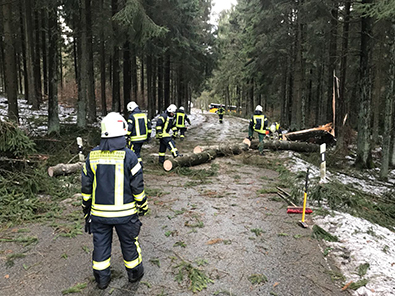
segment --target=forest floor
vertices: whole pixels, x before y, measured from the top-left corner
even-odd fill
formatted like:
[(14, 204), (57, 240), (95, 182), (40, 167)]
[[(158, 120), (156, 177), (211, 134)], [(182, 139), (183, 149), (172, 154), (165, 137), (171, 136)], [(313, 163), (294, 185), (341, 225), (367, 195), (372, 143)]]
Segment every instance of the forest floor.
[[(343, 284), (339, 271), (332, 260), (325, 256), (323, 243), (311, 237), (311, 216), (306, 220), (310, 227), (305, 229), (297, 225), (301, 215), (286, 214), (286, 203), (276, 196), (276, 186), (286, 186), (277, 171), (287, 159), (282, 152), (265, 151), (264, 157), (253, 150), (238, 156), (219, 157), (209, 163), (189, 168), (166, 172), (157, 163), (158, 144), (153, 139), (150, 144), (143, 147), (144, 175), (146, 189), (149, 199), (150, 214), (141, 218), (143, 224), (139, 238), (142, 251), (145, 274), (141, 281), (134, 284), (128, 283), (118, 239), (114, 232), (111, 264), (112, 279), (108, 288), (102, 291), (97, 288), (92, 274), (91, 261), (93, 247), (92, 236), (82, 232), (83, 222), (79, 193), (62, 200), (63, 218), (50, 219), (43, 223), (32, 223), (1, 229), (0, 238), (14, 238), (0, 244), (0, 296), (61, 295), (72, 293), (79, 295), (235, 295), (298, 295), (350, 295), (349, 291), (340, 291)], [(225, 116), (224, 123), (219, 125), (216, 114), (201, 114), (202, 122), (188, 129), (186, 141), (175, 143), (183, 155), (190, 153), (196, 145), (213, 145), (226, 142), (240, 142), (247, 134), (247, 122), (234, 117)], [(75, 235), (61, 236), (66, 228), (74, 230)], [(72, 186), (80, 187), (79, 176), (75, 175)], [(15, 254), (10, 261), (10, 254)]]

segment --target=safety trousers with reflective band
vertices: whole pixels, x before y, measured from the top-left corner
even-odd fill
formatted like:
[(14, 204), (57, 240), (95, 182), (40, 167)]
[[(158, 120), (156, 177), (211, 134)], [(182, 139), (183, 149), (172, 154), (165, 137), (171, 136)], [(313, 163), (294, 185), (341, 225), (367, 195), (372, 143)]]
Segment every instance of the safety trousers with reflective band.
[(168, 148), (171, 152), (174, 158), (178, 156), (178, 149), (176, 148), (175, 143), (171, 138), (172, 137), (166, 137), (161, 139), (160, 138), (159, 157), (159, 162), (162, 163), (165, 161), (165, 156), (166, 148)]
[(138, 242), (138, 236), (140, 231), (141, 223), (136, 216), (124, 224), (103, 224), (93, 220), (91, 225), (91, 229), (93, 234), (93, 239), (94, 249), (92, 258), (93, 262), (92, 266), (95, 277), (97, 279), (101, 282), (107, 282), (111, 277), (110, 265), (113, 227), (115, 227), (120, 242), (125, 266), (128, 271), (137, 267), (141, 264), (142, 260), (141, 249)]
[(137, 157), (139, 162), (140, 162), (141, 165), (142, 163), (142, 159), (140, 154), (141, 152), (141, 150), (143, 143), (132, 143), (131, 148), (132, 151), (134, 151)]

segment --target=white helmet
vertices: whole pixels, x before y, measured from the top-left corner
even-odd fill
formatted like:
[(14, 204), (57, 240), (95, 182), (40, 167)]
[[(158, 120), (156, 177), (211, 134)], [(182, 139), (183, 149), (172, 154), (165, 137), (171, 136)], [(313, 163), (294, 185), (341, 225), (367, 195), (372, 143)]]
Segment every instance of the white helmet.
[(257, 105), (255, 111), (257, 111), (262, 112), (263, 110), (262, 106), (261, 105)]
[(166, 111), (169, 113), (176, 113), (177, 109), (176, 105), (172, 104), (170, 105), (169, 106)]
[(178, 109), (184, 111), (185, 110), (183, 106), (182, 106)]
[(272, 123), (270, 127), (270, 131), (273, 133), (277, 132), (276, 131), (276, 123)]
[(133, 101), (132, 101), (128, 103), (127, 106), (127, 110), (131, 112), (139, 106)]
[(103, 118), (103, 119), (101, 123), (101, 137), (104, 138), (112, 138), (126, 135), (127, 133), (128, 126), (126, 121), (122, 115), (116, 112), (112, 112)]

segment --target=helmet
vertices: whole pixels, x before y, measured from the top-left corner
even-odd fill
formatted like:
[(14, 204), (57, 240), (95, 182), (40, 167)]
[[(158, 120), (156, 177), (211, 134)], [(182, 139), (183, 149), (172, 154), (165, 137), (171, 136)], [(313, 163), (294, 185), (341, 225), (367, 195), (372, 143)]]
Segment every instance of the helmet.
[(184, 111), (185, 110), (183, 106), (182, 106), (178, 109)]
[(116, 112), (112, 112), (103, 118), (103, 119), (101, 123), (101, 137), (104, 138), (112, 138), (126, 135), (127, 133), (128, 126), (126, 121), (122, 115)]
[(255, 111), (257, 111), (262, 112), (263, 110), (262, 106), (261, 105), (257, 105)]
[(177, 111), (177, 107), (173, 104), (169, 105), (169, 106), (166, 111), (169, 113), (175, 113)]
[(277, 132), (276, 131), (276, 123), (272, 123), (270, 127), (270, 131), (273, 133)]
[(127, 106), (127, 110), (132, 112), (132, 111), (138, 107), (138, 105), (133, 101), (132, 101), (128, 103)]

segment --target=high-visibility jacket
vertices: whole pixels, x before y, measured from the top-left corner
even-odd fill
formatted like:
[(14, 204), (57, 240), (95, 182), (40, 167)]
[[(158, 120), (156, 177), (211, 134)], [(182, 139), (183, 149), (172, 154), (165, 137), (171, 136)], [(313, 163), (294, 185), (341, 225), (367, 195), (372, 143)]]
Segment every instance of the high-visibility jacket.
[(129, 149), (125, 147), (115, 151), (101, 150), (98, 145), (89, 154), (83, 167), (81, 177), (83, 204), (91, 207), (91, 215), (106, 220), (110, 221), (115, 224), (120, 223), (125, 223), (130, 216), (137, 213), (138, 208), (144, 208), (147, 204), (147, 199), (145, 193), (142, 168), (135, 154)]
[(170, 133), (169, 135), (170, 130), (173, 130), (173, 132), (177, 131), (177, 127), (176, 127), (174, 122), (174, 118), (169, 116), (167, 112), (163, 112), (159, 117), (156, 124), (156, 133), (158, 136), (159, 134), (161, 138), (168, 137), (170, 137)]
[(138, 107), (129, 115), (128, 122), (128, 137), (131, 142), (138, 143), (143, 142), (149, 138), (151, 134), (151, 123), (149, 119), (147, 118), (147, 114), (143, 113)]
[(219, 109), (218, 107), (217, 114), (220, 115), (224, 115), (225, 111), (226, 110), (222, 107), (220, 107)]
[(253, 129), (255, 131), (261, 134), (266, 134), (266, 130), (268, 123), (268, 121), (265, 115), (261, 114), (263, 113), (259, 111), (255, 111), (250, 121), (250, 125)]
[(184, 111), (180, 110), (176, 113), (176, 121), (175, 126), (178, 128), (185, 128), (185, 124), (186, 120), (189, 124), (191, 124), (190, 120), (187, 115), (186, 115)]

